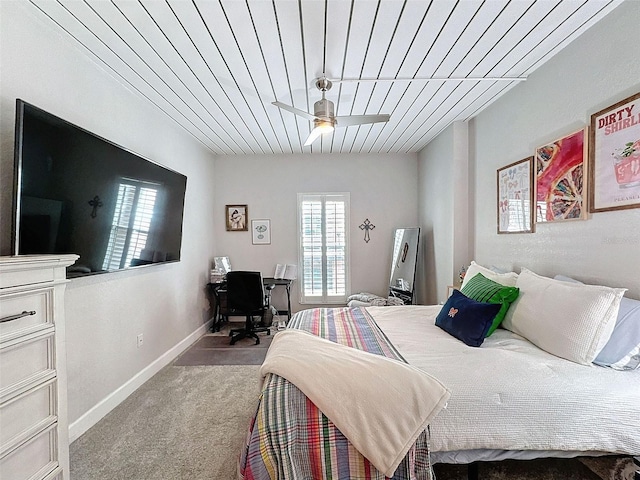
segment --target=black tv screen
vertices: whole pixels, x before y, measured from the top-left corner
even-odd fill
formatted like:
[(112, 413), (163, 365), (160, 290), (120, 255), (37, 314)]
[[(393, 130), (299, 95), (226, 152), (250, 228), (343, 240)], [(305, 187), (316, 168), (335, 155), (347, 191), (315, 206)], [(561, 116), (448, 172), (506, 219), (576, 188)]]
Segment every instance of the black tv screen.
[(81, 258), (68, 270), (68, 277), (108, 272), (132, 267), (180, 260), (186, 176), (161, 166), (19, 99), (16, 105), (14, 216), (13, 221), (14, 240), (13, 253), (17, 255), (75, 253)]

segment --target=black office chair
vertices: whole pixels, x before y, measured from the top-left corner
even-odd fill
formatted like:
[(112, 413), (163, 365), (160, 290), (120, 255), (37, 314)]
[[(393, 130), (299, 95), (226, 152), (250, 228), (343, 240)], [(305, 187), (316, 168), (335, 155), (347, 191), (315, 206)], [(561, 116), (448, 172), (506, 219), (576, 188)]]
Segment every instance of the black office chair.
[[(230, 344), (234, 345), (236, 341), (246, 337), (255, 338), (257, 346), (260, 342), (257, 332), (265, 332), (270, 336), (270, 328), (264, 322), (265, 313), (270, 310), (270, 291), (273, 286), (267, 286), (266, 293), (261, 273), (248, 271), (230, 271), (226, 275), (227, 305), (230, 314), (241, 314), (246, 316), (245, 328), (239, 329), (232, 329), (228, 335), (232, 337)], [(256, 322), (255, 317), (260, 317)]]

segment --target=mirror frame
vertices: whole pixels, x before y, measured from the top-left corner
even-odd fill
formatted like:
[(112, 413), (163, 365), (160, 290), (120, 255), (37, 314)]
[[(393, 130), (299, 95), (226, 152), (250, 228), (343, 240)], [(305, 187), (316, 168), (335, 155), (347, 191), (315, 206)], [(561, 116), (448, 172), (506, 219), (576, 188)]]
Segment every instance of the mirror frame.
[[(392, 239), (392, 255), (391, 268), (389, 280), (389, 295), (401, 299), (404, 304), (413, 304), (415, 293), (415, 283), (419, 252), (420, 234), (420, 227), (410, 227), (406, 228), (398, 228), (394, 229)], [(408, 271), (402, 272), (400, 263), (406, 263), (408, 254), (414, 256), (409, 260), (413, 262), (413, 267)], [(406, 276), (411, 274), (411, 279), (406, 279), (397, 276), (399, 271)], [(398, 238), (398, 231), (402, 231), (402, 238)], [(415, 247), (412, 245), (413, 241), (413, 235), (415, 235)], [(412, 238), (407, 238), (406, 234), (411, 234)], [(399, 240), (400, 244), (396, 245)], [(404, 241), (404, 246), (401, 245)]]

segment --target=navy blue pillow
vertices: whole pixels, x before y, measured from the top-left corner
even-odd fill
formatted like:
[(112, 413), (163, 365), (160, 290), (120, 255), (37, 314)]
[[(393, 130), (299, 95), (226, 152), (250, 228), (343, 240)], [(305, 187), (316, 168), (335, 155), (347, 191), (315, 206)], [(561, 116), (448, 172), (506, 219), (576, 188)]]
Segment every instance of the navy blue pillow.
[(449, 298), (436, 318), (435, 324), (453, 336), (462, 341), (469, 346), (478, 347), (482, 344), (487, 333), (492, 324), (493, 320), (501, 308), (501, 304), (485, 303), (474, 300), (466, 296), (458, 290), (454, 290), (452, 295)]

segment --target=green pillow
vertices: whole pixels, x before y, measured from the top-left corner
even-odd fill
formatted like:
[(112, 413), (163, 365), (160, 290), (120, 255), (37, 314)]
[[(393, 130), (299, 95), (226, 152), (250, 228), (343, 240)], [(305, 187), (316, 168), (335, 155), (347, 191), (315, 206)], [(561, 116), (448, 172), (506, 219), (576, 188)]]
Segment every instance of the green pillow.
[(492, 324), (486, 335), (486, 338), (493, 333), (503, 320), (512, 302), (516, 300), (519, 294), (519, 288), (505, 286), (487, 278), (479, 272), (466, 283), (461, 292), (468, 297), (479, 302), (498, 304), (502, 305), (498, 313), (493, 320)]

